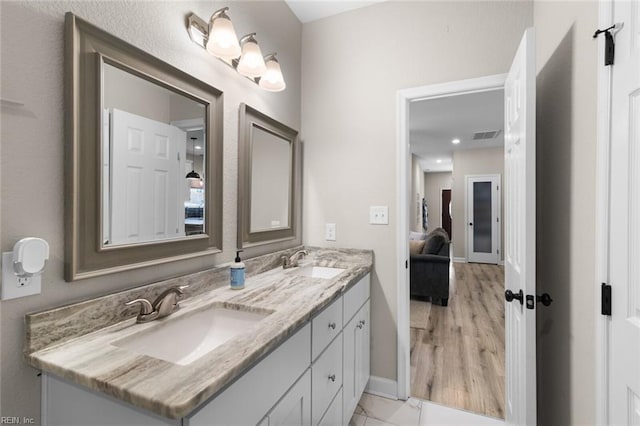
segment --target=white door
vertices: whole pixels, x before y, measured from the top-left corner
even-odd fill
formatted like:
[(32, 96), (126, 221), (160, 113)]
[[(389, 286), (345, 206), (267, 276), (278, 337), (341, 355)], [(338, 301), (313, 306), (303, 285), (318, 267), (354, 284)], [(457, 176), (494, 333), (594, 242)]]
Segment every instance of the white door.
[(531, 28), (526, 30), (514, 59), (505, 84), (505, 181), (503, 195), (504, 199), (505, 241), (505, 290), (522, 297), (505, 302), (506, 408), (506, 423), (516, 425), (536, 425), (536, 324), (535, 305), (528, 309), (527, 297), (531, 297), (534, 304), (536, 291), (535, 280), (536, 259), (535, 255), (536, 245), (535, 237), (536, 211), (535, 115), (536, 111), (535, 86), (536, 73), (535, 62), (535, 31)]
[(111, 183), (111, 233), (110, 244), (118, 244), (150, 241), (184, 235), (184, 216), (180, 216), (176, 204), (183, 205), (182, 197), (184, 185), (183, 167), (179, 164), (184, 157), (186, 140), (186, 133), (173, 126), (113, 108), (111, 112), (111, 162), (112, 168)]
[(499, 189), (500, 185), (500, 175), (489, 175), (485, 176), (465, 176), (466, 181), (467, 227), (467, 259), (469, 262), (499, 264), (499, 260), (500, 222), (499, 223), (500, 201)]
[(613, 1), (614, 18), (612, 22), (623, 23), (623, 27), (615, 36), (615, 61), (612, 67), (611, 132), (610, 205), (609, 277), (612, 288), (612, 308), (609, 363), (609, 409), (611, 425), (640, 425), (640, 183), (640, 5), (638, 1)]

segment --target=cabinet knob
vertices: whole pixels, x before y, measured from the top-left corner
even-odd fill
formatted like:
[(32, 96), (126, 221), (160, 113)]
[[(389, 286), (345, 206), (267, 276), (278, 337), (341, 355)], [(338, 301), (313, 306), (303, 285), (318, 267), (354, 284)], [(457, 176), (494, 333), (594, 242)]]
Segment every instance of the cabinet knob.
[(328, 327), (331, 329), (335, 330), (336, 328), (336, 323), (334, 322), (330, 322), (332, 323), (329, 323)]
[(366, 323), (366, 321), (365, 320), (361, 320), (360, 322), (359, 320), (359, 324), (363, 325), (363, 327)]
[(336, 378), (335, 374), (332, 374), (328, 376), (328, 378), (331, 382), (335, 382)]
[(362, 329), (363, 327), (362, 321), (361, 323), (360, 321), (357, 325), (358, 330), (359, 329)]

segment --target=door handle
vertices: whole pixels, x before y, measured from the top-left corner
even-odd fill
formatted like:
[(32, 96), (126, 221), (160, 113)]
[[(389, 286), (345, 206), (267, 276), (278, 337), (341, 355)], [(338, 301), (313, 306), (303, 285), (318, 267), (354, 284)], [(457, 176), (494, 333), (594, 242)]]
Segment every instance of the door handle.
[(508, 303), (509, 302), (513, 301), (514, 299), (519, 301), (521, 305), (523, 304), (524, 300), (524, 295), (522, 290), (518, 290), (520, 291), (518, 293), (514, 293), (510, 290), (506, 290), (505, 293), (505, 299)]
[(470, 221), (469, 226), (473, 226), (473, 223), (471, 222)]
[(541, 303), (545, 306), (549, 306), (553, 301), (553, 300), (548, 293), (544, 293), (541, 295), (536, 296), (536, 298), (537, 302)]

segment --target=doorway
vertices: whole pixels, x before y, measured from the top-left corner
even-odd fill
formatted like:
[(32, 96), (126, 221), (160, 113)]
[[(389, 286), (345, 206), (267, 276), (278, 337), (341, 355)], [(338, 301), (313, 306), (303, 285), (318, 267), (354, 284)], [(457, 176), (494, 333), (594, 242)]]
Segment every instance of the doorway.
[[(506, 75), (496, 75), (480, 78), (407, 90), (399, 96), (400, 140), (409, 140), (409, 116), (411, 103), (421, 100), (451, 97), (461, 95), (504, 90)], [(399, 285), (398, 293), (398, 398), (407, 399), (411, 394), (411, 345), (410, 314), (408, 286)], [(457, 179), (459, 191), (452, 187), (440, 186), (437, 203), (441, 205), (441, 225), (445, 225), (451, 217), (449, 234), (453, 239), (454, 250), (458, 240), (463, 242), (457, 245), (463, 249), (462, 260), (466, 257), (464, 253), (466, 249), (464, 228), (456, 228), (456, 216), (464, 221), (465, 216), (464, 187), (464, 175)], [(408, 243), (408, 232), (403, 232), (409, 223), (408, 217), (400, 213), (398, 233), (398, 262), (403, 265), (409, 256), (405, 247)], [(409, 166), (411, 158), (411, 152), (401, 150), (399, 169), (401, 180), (406, 183), (411, 181)], [(410, 191), (404, 185), (399, 192), (399, 205), (405, 206), (407, 214), (412, 199)], [(459, 267), (460, 275), (468, 274), (461, 270), (465, 267), (479, 268), (472, 273), (485, 276), (486, 272), (479, 269), (482, 265), (461, 265)], [(408, 269), (398, 269), (398, 282), (409, 283)], [(504, 383), (504, 377), (495, 376), (491, 383), (496, 385), (498, 395), (502, 392), (500, 383)], [(451, 263), (451, 279), (456, 282), (457, 276), (455, 270), (457, 264)], [(477, 365), (471, 367), (460, 365), (461, 369), (472, 368), (477, 371), (484, 369)], [(497, 305), (503, 306), (501, 291), (498, 291)], [(457, 204), (461, 208), (456, 215), (455, 197), (460, 197)], [(476, 170), (468, 174), (485, 173), (489, 170)], [(469, 295), (478, 289), (470, 288), (464, 291)], [(448, 214), (450, 201), (453, 201), (451, 210), (452, 214)], [(503, 346), (499, 338), (495, 346)], [(433, 305), (432, 309), (447, 308), (438, 306)], [(444, 311), (449, 316), (454, 310)], [(447, 358), (456, 359), (456, 355), (451, 355)], [(502, 288), (503, 280), (497, 285)], [(473, 379), (463, 379), (469, 383)], [(455, 187), (456, 180), (454, 175), (453, 183)], [(452, 285), (458, 287), (458, 281)], [(457, 312), (471, 312), (462, 310)], [(474, 160), (468, 163), (474, 164)]]
[[(410, 260), (410, 327), (411, 397), (503, 420), (505, 414), (504, 379), (505, 373), (504, 324), (504, 270), (492, 256), (496, 251), (496, 224), (492, 223), (500, 207), (495, 193), (503, 172), (504, 150), (504, 88), (492, 90), (451, 95), (416, 101), (410, 105), (409, 124), (411, 137), (409, 145), (412, 156), (412, 188), (418, 186), (415, 181), (424, 182), (424, 197), (434, 214), (423, 236), (425, 241), (422, 250), (415, 248)], [(450, 261), (455, 250), (458, 257), (492, 265)], [(469, 221), (477, 222), (476, 231), (468, 232)], [(417, 164), (421, 166), (423, 174), (416, 172)]]
[(453, 239), (452, 228), (451, 205), (451, 189), (441, 189), (441, 226), (448, 234), (450, 239)]
[(486, 175), (484, 176), (465, 176), (466, 183), (465, 188), (467, 211), (467, 248), (467, 258), (469, 262), (499, 264), (500, 238), (500, 175)]

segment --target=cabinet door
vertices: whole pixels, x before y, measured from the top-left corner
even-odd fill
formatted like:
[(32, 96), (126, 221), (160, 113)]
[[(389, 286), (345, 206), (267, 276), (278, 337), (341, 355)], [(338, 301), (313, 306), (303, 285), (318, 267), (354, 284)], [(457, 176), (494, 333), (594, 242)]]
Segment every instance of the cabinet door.
[(356, 365), (356, 353), (357, 339), (359, 334), (357, 326), (360, 316), (356, 314), (347, 324), (343, 331), (343, 424), (348, 424), (359, 400), (358, 385), (356, 377), (357, 366)]
[(368, 383), (370, 375), (370, 301), (368, 301), (361, 309), (357, 316), (362, 327), (358, 327), (360, 349), (359, 356), (360, 354), (359, 364), (357, 363), (359, 370), (359, 378), (358, 395), (362, 395)]
[(343, 426), (342, 405), (342, 390), (340, 390), (335, 397), (331, 403), (324, 416), (319, 423), (318, 426)]
[(311, 374), (308, 369), (307, 371), (273, 408), (266, 418), (260, 422), (260, 426), (311, 426)]

